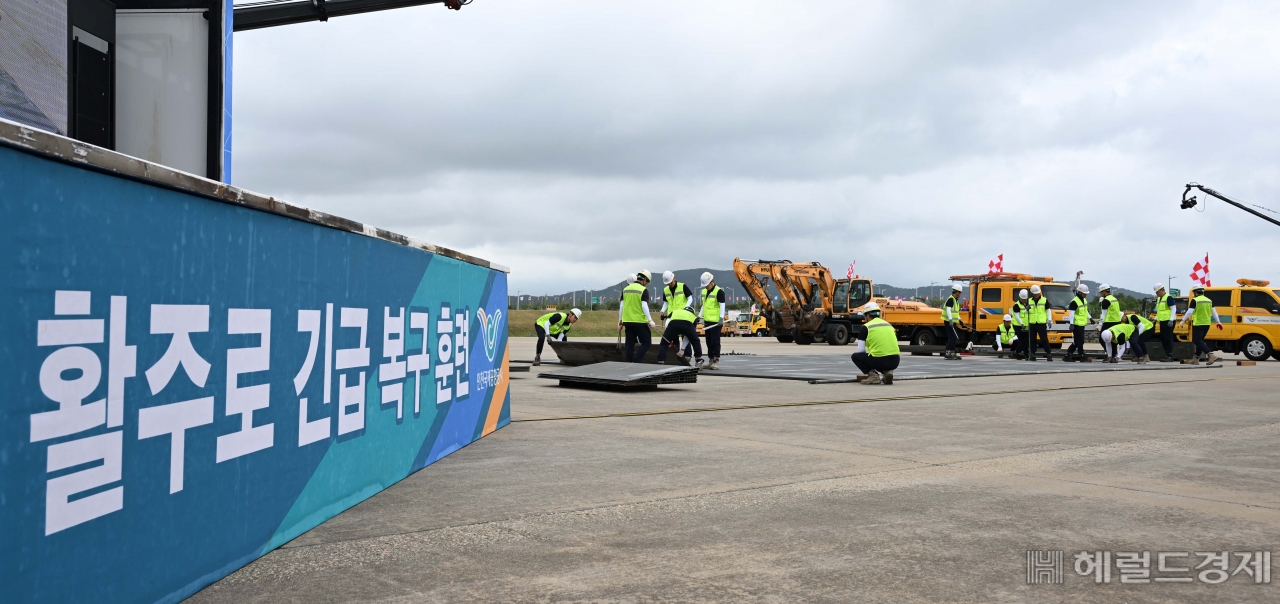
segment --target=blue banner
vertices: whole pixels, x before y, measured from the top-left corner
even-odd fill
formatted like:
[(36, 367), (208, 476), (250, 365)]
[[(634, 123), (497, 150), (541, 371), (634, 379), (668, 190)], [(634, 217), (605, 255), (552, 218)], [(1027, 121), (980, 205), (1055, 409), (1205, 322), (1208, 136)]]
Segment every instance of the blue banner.
[(180, 600), (391, 484), (509, 422), (505, 273), (405, 245), (211, 199), (0, 147), (0, 300), (0, 375), (8, 386), (0, 414), (0, 554), (5, 602), (167, 602)]

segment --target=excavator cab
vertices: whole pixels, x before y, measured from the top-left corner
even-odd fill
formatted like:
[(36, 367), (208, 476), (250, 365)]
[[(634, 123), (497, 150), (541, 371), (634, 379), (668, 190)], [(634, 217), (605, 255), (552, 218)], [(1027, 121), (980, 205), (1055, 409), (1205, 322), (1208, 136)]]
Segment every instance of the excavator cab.
[(840, 280), (836, 282), (833, 303), (833, 314), (840, 315), (847, 313), (864, 305), (871, 301), (873, 294), (872, 286), (870, 280), (853, 279), (855, 280)]

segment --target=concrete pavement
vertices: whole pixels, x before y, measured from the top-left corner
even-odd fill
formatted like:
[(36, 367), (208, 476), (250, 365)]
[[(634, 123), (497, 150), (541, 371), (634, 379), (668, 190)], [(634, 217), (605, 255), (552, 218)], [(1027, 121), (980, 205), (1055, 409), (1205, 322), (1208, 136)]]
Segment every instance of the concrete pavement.
[[(1071, 556), (1081, 550), (1150, 551), (1154, 577), (1157, 552), (1278, 550), (1280, 536), (1280, 361), (1250, 367), (1095, 375), (994, 377), (903, 382), (890, 387), (719, 377), (635, 393), (562, 388), (533, 374), (512, 374), (513, 424), (415, 474), (194, 596), (192, 602), (696, 601), (1275, 602), (1277, 584), (1257, 585), (1242, 572), (1221, 584), (1121, 584), (1117, 570), (1106, 585), (1075, 574)], [(1065, 551), (1063, 584), (1027, 585), (1026, 550)], [(746, 340), (724, 348), (753, 347), (763, 351), (847, 354), (847, 347), (784, 345)], [(553, 418), (748, 406), (787, 406), (584, 419)], [(513, 358), (521, 358), (519, 347), (533, 345), (513, 339)]]

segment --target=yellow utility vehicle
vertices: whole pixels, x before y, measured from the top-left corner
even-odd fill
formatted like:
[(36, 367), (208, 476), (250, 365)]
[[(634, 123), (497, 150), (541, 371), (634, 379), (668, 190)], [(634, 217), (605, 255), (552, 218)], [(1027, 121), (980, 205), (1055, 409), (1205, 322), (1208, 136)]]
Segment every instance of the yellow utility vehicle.
[[(1222, 331), (1211, 327), (1205, 341), (1212, 349), (1242, 354), (1250, 360), (1257, 361), (1271, 357), (1280, 361), (1280, 289), (1270, 287), (1270, 281), (1239, 279), (1236, 286), (1220, 287), (1206, 287), (1204, 295), (1211, 300), (1223, 324)], [(1189, 319), (1182, 327), (1174, 329), (1175, 336), (1181, 341), (1187, 342), (1191, 340), (1191, 323)], [(1178, 306), (1179, 313), (1185, 313), (1187, 309), (1184, 302)]]
[[(856, 276), (852, 279), (834, 280), (827, 269), (818, 263), (794, 263), (788, 260), (759, 260), (752, 262), (734, 259), (735, 274), (744, 287), (757, 302), (768, 333), (781, 342), (793, 342), (804, 345), (823, 340), (830, 345), (846, 345), (855, 327), (855, 314), (872, 300), (882, 308), (881, 316), (895, 327), (899, 339), (908, 339), (914, 344), (933, 344), (942, 338), (941, 310), (916, 302), (894, 301), (874, 296), (872, 281)], [(767, 286), (771, 281), (781, 296), (777, 302), (770, 297)]]
[[(1071, 325), (1066, 323), (1067, 308), (1074, 296), (1072, 285), (1054, 282), (1052, 277), (1033, 276), (1019, 273), (1002, 272), (977, 275), (958, 275), (949, 277), (954, 282), (969, 282), (968, 300), (962, 308), (963, 324), (971, 330), (970, 337), (976, 345), (994, 343), (998, 327), (1002, 323), (1004, 314), (1010, 314), (1020, 290), (1025, 289), (1030, 290), (1033, 285), (1040, 286), (1042, 293), (1047, 299), (1054, 324), (1049, 330), (1049, 341), (1052, 348), (1061, 348), (1063, 344), (1071, 344), (1073, 340)], [(1098, 324), (1086, 326), (1086, 331), (1097, 331)]]
[(750, 313), (744, 312), (738, 316), (735, 326), (735, 335), (744, 336), (762, 337), (768, 335), (768, 328), (767, 321), (764, 315), (760, 313)]

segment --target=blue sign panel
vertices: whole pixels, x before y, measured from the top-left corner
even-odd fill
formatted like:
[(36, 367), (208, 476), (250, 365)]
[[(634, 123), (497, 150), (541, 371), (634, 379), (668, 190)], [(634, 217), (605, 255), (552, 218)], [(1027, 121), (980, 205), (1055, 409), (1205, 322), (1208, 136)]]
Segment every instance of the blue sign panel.
[(91, 170), (0, 146), (0, 300), (0, 376), (7, 389), (0, 411), (0, 579), (7, 602), (162, 602), (179, 600), (391, 484), (509, 422), (505, 273), (415, 248)]

